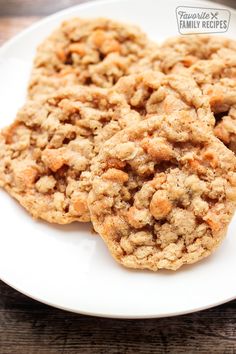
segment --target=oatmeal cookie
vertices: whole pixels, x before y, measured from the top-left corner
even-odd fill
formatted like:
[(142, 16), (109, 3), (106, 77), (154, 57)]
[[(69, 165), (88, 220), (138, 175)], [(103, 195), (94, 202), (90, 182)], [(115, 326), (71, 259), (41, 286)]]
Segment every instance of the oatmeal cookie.
[(26, 209), (36, 218), (40, 218), (50, 222), (64, 224), (76, 221), (89, 221), (90, 217), (87, 205), (87, 197), (90, 186), (89, 179), (89, 172), (91, 160), (97, 153), (102, 143), (124, 127), (134, 124), (140, 119), (137, 112), (132, 112), (127, 104), (121, 96), (115, 93), (109, 93), (106, 89), (79, 87), (62, 90), (56, 94), (38, 101), (28, 101), (24, 107), (18, 113), (16, 121), (9, 127), (2, 131), (0, 141), (0, 186), (4, 187)]
[(118, 133), (105, 143), (99, 154), (94, 160), (92, 167), (93, 181), (93, 187), (89, 195), (89, 207), (92, 221), (96, 230), (102, 237), (114, 258), (123, 265), (130, 268), (145, 269), (156, 271), (162, 268), (175, 270), (185, 264), (190, 264), (198, 261), (212, 253), (223, 239), (235, 209), (236, 193), (236, 158), (231, 150), (226, 148), (202, 122), (193, 118), (188, 111), (180, 111), (169, 115), (153, 116), (138, 123), (135, 128), (128, 128)]
[(202, 91), (204, 95), (209, 97), (211, 109), (215, 117), (215, 135), (226, 144), (230, 149), (236, 153), (236, 121), (235, 117), (236, 99), (236, 41), (218, 36), (212, 36), (192, 35), (190, 36), (183, 36), (169, 39), (158, 49), (156, 54), (153, 54), (153, 61), (158, 63), (158, 69), (166, 73), (171, 73), (185, 74), (191, 76)]
[(215, 135), (231, 150), (236, 154), (236, 104), (233, 104), (228, 111), (221, 114), (216, 115), (216, 120), (217, 118), (216, 124), (214, 130)]
[(35, 59), (29, 86), (29, 97), (35, 97), (55, 91), (62, 86), (75, 84), (92, 85), (105, 88), (110, 87), (116, 83), (119, 78), (129, 73), (133, 66), (138, 67), (138, 62), (143, 58), (148, 55), (152, 48), (157, 46), (148, 40), (146, 36), (138, 27), (117, 22), (105, 18), (91, 19), (85, 19), (75, 18), (62, 23), (60, 27), (51, 34), (38, 48)]
[(122, 94), (129, 105), (132, 109), (137, 111), (144, 120), (152, 115), (168, 114), (179, 111), (188, 111), (194, 119), (198, 119), (213, 128), (215, 121), (211, 110), (208, 96), (204, 94), (192, 76), (184, 73), (166, 75), (160, 72), (150, 70), (145, 72), (127, 76), (120, 79), (113, 89), (116, 92)]
[(173, 72), (173, 71), (178, 72), (183, 68), (189, 68), (199, 60), (208, 60), (216, 57), (220, 57), (225, 51), (236, 52), (236, 41), (219, 36), (205, 35), (187, 35), (183, 36), (175, 37), (168, 39), (152, 54), (153, 57), (152, 61), (156, 63), (162, 72), (166, 73)]
[(226, 52), (231, 53), (236, 52), (236, 42), (230, 39), (218, 36), (206, 35), (192, 35), (171, 37), (159, 46), (153, 47), (145, 57), (138, 62), (138, 64), (130, 69), (131, 73), (141, 72), (148, 70), (160, 71), (166, 74), (177, 72), (177, 73), (190, 67), (200, 60), (208, 60), (217, 57), (224, 56)]
[(211, 109), (215, 117), (215, 128), (214, 130), (217, 137), (225, 143), (230, 149), (236, 153), (236, 119), (235, 115), (236, 103), (236, 51), (222, 50), (221, 55), (217, 55), (214, 59), (206, 60), (201, 60), (188, 69), (186, 74), (194, 78), (194, 79), (205, 96), (209, 98)]

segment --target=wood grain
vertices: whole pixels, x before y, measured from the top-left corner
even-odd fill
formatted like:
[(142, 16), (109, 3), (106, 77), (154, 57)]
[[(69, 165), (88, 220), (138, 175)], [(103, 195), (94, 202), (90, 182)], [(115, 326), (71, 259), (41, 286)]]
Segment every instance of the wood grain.
[(36, 21), (40, 19), (42, 17), (36, 16), (31, 16), (29, 17), (6, 17), (0, 18), (0, 45), (4, 43), (4, 42), (20, 32), (20, 31), (34, 23)]
[[(205, 354), (236, 354), (236, 301), (205, 311), (184, 316), (161, 319), (143, 320), (116, 320), (91, 317), (67, 313), (44, 305), (30, 299), (10, 288), (0, 281), (0, 354), (51, 354), (70, 353), (74, 354), (81, 353), (85, 354), (94, 353), (102, 354), (165, 353), (180, 354), (184, 353), (193, 354), (198, 353)], [(0, 0), (0, 44), (41, 17), (66, 7), (82, 2), (77, 0)], [(226, 5), (236, 6), (235, 0), (224, 1)], [(96, 294), (93, 300), (96, 301)]]
[(90, 0), (31, 0), (0, 0), (0, 16), (43, 16), (48, 15), (60, 10), (89, 1)]

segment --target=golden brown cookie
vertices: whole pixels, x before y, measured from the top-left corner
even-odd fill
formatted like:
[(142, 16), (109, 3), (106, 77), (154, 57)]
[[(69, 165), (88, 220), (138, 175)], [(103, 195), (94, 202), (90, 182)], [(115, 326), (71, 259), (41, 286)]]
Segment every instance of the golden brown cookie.
[(138, 27), (103, 18), (93, 19), (85, 19), (75, 18), (62, 23), (60, 27), (51, 34), (38, 48), (34, 62), (29, 88), (29, 97), (36, 97), (55, 91), (62, 86), (75, 84), (92, 85), (105, 88), (110, 87), (116, 83), (119, 78), (129, 73), (133, 66), (138, 66), (138, 62), (143, 58), (149, 54), (151, 48), (157, 47), (148, 40), (146, 36)]
[(236, 153), (236, 121), (235, 117), (236, 97), (236, 41), (218, 36), (192, 35), (168, 39), (157, 51), (155, 59), (158, 64), (158, 69), (166, 73), (173, 73), (190, 75), (195, 81), (205, 96), (209, 97), (211, 108), (215, 118), (215, 135), (226, 144), (230, 149)]
[(180, 111), (167, 115), (153, 116), (137, 124), (135, 128), (128, 128), (118, 133), (105, 143), (99, 154), (92, 163), (93, 187), (89, 195), (89, 207), (94, 228), (102, 237), (114, 258), (123, 265), (130, 268), (156, 270), (163, 268), (175, 270), (185, 264), (194, 263), (211, 254), (224, 238), (235, 208), (236, 192), (236, 158), (232, 152), (223, 145), (214, 135), (211, 130), (200, 121), (193, 118), (190, 112), (184, 111)]
[(225, 143), (230, 149), (236, 153), (236, 120), (235, 116), (236, 100), (236, 51), (222, 50), (221, 55), (218, 54), (214, 59), (206, 60), (201, 60), (194, 64), (191, 68), (187, 69), (187, 74), (192, 76), (205, 96), (209, 97), (210, 106), (215, 118), (215, 128), (214, 130), (217, 137)]
[(50, 222), (64, 224), (76, 221), (90, 221), (87, 205), (87, 196), (90, 188), (89, 173), (91, 160), (98, 152), (103, 142), (125, 127), (136, 122), (140, 119), (137, 112), (132, 112), (122, 96), (109, 92), (105, 89), (77, 87), (62, 90), (56, 94), (41, 100), (27, 102), (19, 112), (16, 121), (10, 126), (2, 131), (0, 139), (0, 185), (6, 189), (26, 209), (36, 218), (40, 218)]
[(144, 71), (146, 72), (131, 75), (121, 78), (114, 87), (113, 90), (123, 95), (131, 109), (136, 110), (144, 120), (145, 119), (152, 115), (168, 114), (179, 111), (188, 111), (192, 117), (201, 121), (212, 127), (214, 126), (215, 120), (210, 108), (209, 97), (203, 94), (202, 90), (192, 76), (185, 73), (166, 75), (160, 72), (150, 71)]
[(209, 35), (204, 35), (188, 35), (170, 38), (165, 41), (156, 51), (153, 55), (153, 62), (157, 62), (160, 69), (163, 73), (178, 72), (183, 68), (189, 68), (199, 60), (208, 60), (220, 55), (225, 51), (236, 51), (236, 42), (233, 40), (219, 36)]

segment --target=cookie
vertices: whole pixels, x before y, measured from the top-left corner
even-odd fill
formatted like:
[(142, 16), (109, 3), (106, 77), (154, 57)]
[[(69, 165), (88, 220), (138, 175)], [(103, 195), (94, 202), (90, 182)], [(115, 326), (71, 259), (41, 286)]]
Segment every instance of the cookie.
[(209, 97), (211, 109), (215, 117), (215, 135), (228, 147), (236, 154), (236, 121), (235, 117), (236, 99), (236, 41), (218, 36), (204, 36), (192, 35), (190, 36), (183, 36), (169, 39), (158, 49), (156, 54), (153, 54), (153, 60), (156, 64), (159, 70), (168, 73), (174, 73), (190, 75), (195, 81), (205, 96)]
[(215, 135), (231, 150), (236, 154), (236, 104), (233, 104), (227, 112), (223, 112), (221, 115), (217, 115), (217, 121), (214, 130)]
[(150, 70), (145, 72), (127, 76), (120, 79), (113, 89), (116, 92), (123, 95), (126, 101), (132, 110), (136, 110), (140, 115), (143, 120), (153, 115), (168, 114), (179, 111), (188, 111), (192, 117), (203, 122), (209, 126), (213, 127), (215, 122), (214, 117), (211, 110), (208, 96), (203, 94), (202, 90), (191, 75), (181, 74), (172, 74), (166, 75), (160, 72)]
[(29, 86), (29, 97), (36, 97), (56, 91), (59, 88), (66, 85), (77, 85), (75, 84), (90, 85), (105, 88), (113, 86), (121, 76), (127, 75), (133, 66), (138, 67), (138, 62), (143, 58), (148, 55), (152, 48), (157, 47), (148, 40), (146, 36), (138, 27), (117, 22), (105, 18), (91, 19), (85, 19), (75, 18), (64, 22), (39, 46), (35, 58)]
[(187, 71), (187, 75), (191, 75), (201, 89), (204, 95), (209, 98), (210, 106), (215, 118), (215, 128), (214, 130), (217, 137), (225, 143), (230, 149), (236, 153), (236, 121), (235, 117), (236, 99), (236, 51), (226, 50), (222, 50), (214, 59), (206, 60), (200, 60), (190, 68)]
[(213, 58), (218, 55), (221, 56), (224, 51), (236, 51), (236, 42), (232, 40), (220, 36), (202, 35), (187, 35), (185, 36), (171, 37), (159, 46), (153, 47), (145, 57), (138, 62), (138, 64), (130, 69), (131, 73), (142, 72), (149, 70), (160, 71), (166, 74), (177, 72), (178, 74), (183, 70), (189, 68), (200, 60), (208, 60)]
[(53, 223), (64, 224), (76, 221), (89, 221), (90, 217), (87, 205), (87, 198), (90, 187), (89, 174), (91, 160), (98, 152), (104, 141), (129, 124), (134, 124), (140, 119), (137, 112), (132, 112), (122, 96), (115, 93), (110, 93), (105, 89), (77, 87), (62, 90), (56, 94), (40, 100), (28, 101), (18, 114), (15, 122), (9, 127), (2, 131), (0, 141), (0, 186), (4, 187), (27, 210), (36, 218), (40, 218)]
[(185, 36), (174, 37), (166, 40), (152, 55), (153, 56), (152, 60), (159, 69), (165, 73), (176, 72), (184, 68), (189, 68), (199, 60), (208, 60), (222, 55), (224, 51), (236, 52), (236, 42), (230, 39), (225, 38), (220, 36), (202, 35), (187, 35)]
[[(128, 128), (118, 133), (105, 143), (98, 156), (94, 159), (92, 167), (93, 181), (93, 186), (89, 196), (89, 207), (94, 228), (102, 237), (114, 258), (125, 267), (156, 271), (161, 268), (175, 270), (185, 264), (194, 263), (211, 254), (217, 247), (225, 236), (227, 228), (235, 209), (236, 191), (236, 158), (232, 152), (223, 145), (214, 135), (211, 130), (199, 120), (194, 119), (188, 111), (179, 111), (168, 115), (153, 116), (140, 122), (133, 128)], [(109, 161), (113, 161), (112, 168)]]

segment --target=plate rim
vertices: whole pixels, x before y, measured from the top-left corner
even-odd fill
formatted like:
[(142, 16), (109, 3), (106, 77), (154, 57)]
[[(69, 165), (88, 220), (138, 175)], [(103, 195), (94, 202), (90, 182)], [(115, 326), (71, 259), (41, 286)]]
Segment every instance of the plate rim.
[(210, 305), (200, 306), (190, 310), (174, 312), (173, 313), (146, 315), (132, 315), (103, 313), (98, 311), (96, 313), (94, 312), (79, 310), (72, 309), (66, 306), (59, 305), (32, 295), (27, 292), (28, 291), (23, 290), (19, 287), (14, 286), (9, 282), (0, 277), (0, 280), (4, 283), (25, 296), (33, 300), (43, 304), (51, 307), (57, 309), (64, 311), (81, 315), (91, 316), (101, 318), (120, 319), (127, 320), (132, 319), (136, 320), (147, 319), (164, 318), (180, 316), (194, 313), (199, 312), (219, 306), (234, 300), (236, 299), (236, 295), (227, 299), (213, 303)]
[[(219, 306), (236, 299), (236, 293), (234, 296), (220, 300), (210, 304), (196, 307), (190, 310), (182, 310), (171, 313), (165, 313), (159, 314), (155, 313), (151, 315), (139, 315), (113, 314), (107, 311), (106, 313), (97, 311), (97, 312), (72, 309), (72, 308), (48, 301), (40, 297), (31, 294), (20, 287), (16, 286), (10, 281), (4, 278), (4, 276), (0, 275), (0, 280), (8, 286), (31, 299), (43, 304), (60, 310), (78, 314), (104, 318), (125, 319), (149, 319), (171, 317), (189, 314), (213, 308)], [(63, 9), (49, 15), (37, 21), (21, 31), (17, 34), (3, 43), (0, 48), (0, 58), (9, 47), (33, 30), (42, 25), (45, 25), (52, 20), (64, 15), (66, 16), (71, 14), (78, 9), (82, 9), (92, 7), (95, 5), (103, 5), (120, 2), (124, 3), (133, 1), (134, 3), (136, 0), (90, 0), (90, 1)], [(225, 9), (236, 15), (236, 9), (212, 1), (204, 0), (190, 0), (196, 3), (196, 7), (201, 4), (205, 7), (211, 6), (211, 8), (219, 9)], [(176, 0), (169, 0), (170, 3), (177, 3)], [(144, 0), (138, 0), (139, 2)]]

